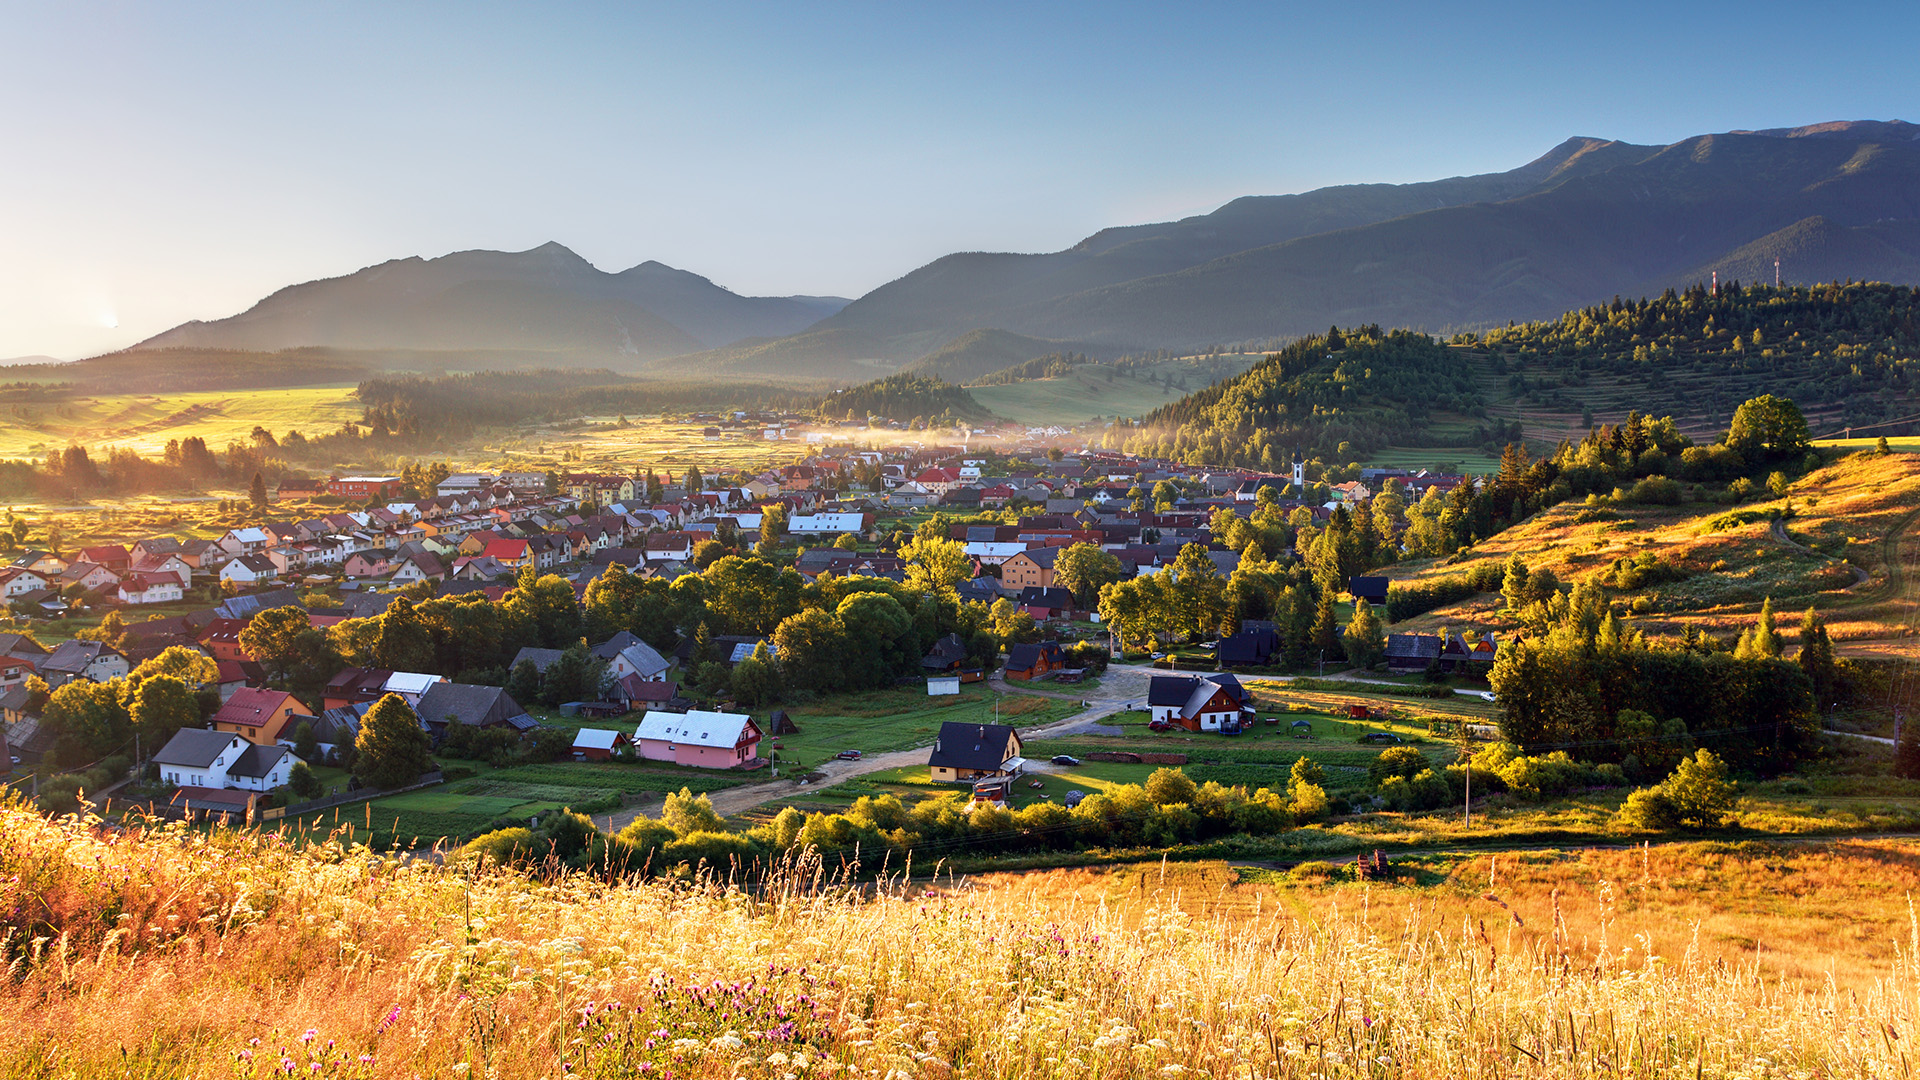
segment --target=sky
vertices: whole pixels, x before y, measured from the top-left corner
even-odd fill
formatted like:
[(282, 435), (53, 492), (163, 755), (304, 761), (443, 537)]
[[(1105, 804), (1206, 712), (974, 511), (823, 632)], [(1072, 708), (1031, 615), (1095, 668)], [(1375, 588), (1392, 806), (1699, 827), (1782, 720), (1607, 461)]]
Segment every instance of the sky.
[(1235, 197), (1358, 182), (1400, 182), (1514, 168), (1573, 135), (1665, 144), (1694, 134), (1845, 119), (1920, 119), (1920, 82), (1912, 71), (1920, 4), (1644, 3), (1184, 3), (754, 4), (328, 2), (321, 4), (0, 0), (0, 355), (75, 358), (123, 347), (186, 320), (231, 316), (277, 288), (399, 257), (561, 242), (609, 272), (655, 258), (749, 295), (859, 295), (952, 250), (1057, 251), (1102, 228), (1202, 214)]

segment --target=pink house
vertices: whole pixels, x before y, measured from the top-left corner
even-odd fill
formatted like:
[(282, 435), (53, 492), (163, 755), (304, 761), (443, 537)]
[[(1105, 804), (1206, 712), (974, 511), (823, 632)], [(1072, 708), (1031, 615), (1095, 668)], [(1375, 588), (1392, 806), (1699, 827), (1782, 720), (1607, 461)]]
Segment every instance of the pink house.
[(734, 768), (756, 760), (761, 731), (748, 715), (696, 710), (683, 714), (649, 711), (639, 725), (634, 740), (643, 759), (703, 768)]

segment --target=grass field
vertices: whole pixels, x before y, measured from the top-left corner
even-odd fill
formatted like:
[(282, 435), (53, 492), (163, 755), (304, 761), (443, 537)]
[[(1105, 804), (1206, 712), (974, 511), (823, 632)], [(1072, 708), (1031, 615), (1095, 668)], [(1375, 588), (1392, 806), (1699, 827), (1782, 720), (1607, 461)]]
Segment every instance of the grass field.
[[(1876, 449), (1878, 438), (1864, 437), (1863, 438), (1815, 440), (1815, 445), (1824, 448), (1836, 448), (1850, 451)], [(1887, 438), (1889, 449), (1897, 452), (1920, 453), (1920, 436), (1898, 436)]]
[(203, 438), (216, 452), (232, 441), (246, 442), (255, 425), (265, 426), (278, 436), (296, 428), (309, 436), (333, 432), (345, 421), (358, 421), (363, 413), (350, 385), (231, 391), (198, 391), (163, 394), (101, 395), (49, 403), (15, 403), (0, 413), (0, 457), (28, 457), (63, 448), (72, 441), (87, 446), (102, 458), (107, 447), (125, 447), (149, 456), (159, 453), (170, 439)]
[[(1517, 551), (1533, 565), (1551, 567), (1564, 583), (1604, 572), (1618, 558), (1649, 553), (1686, 571), (1686, 579), (1645, 589), (1621, 599), (1647, 598), (1651, 610), (1633, 616), (1632, 623), (1652, 634), (1678, 634), (1691, 624), (1725, 636), (1749, 625), (1764, 599), (1772, 597), (1784, 632), (1793, 637), (1793, 613), (1811, 605), (1821, 612), (1842, 651), (1914, 656), (1920, 608), (1914, 569), (1920, 564), (1920, 464), (1910, 455), (1854, 454), (1795, 480), (1784, 497), (1755, 500), (1737, 507), (1711, 502), (1590, 508), (1575, 501), (1548, 510), (1475, 546), (1466, 559), (1412, 561), (1384, 571), (1397, 580), (1457, 576), (1482, 560), (1502, 561)], [(1511, 629), (1498, 595), (1485, 594), (1397, 624), (1395, 631), (1431, 631), (1444, 626)], [(1788, 511), (1785, 541), (1772, 529), (1768, 517)], [(1736, 509), (1748, 518), (1744, 524), (1711, 524)], [(1856, 567), (1869, 576), (1857, 585)]]
[(1807, 846), (1699, 844), (1617, 851), (1403, 859), (1388, 881), (1329, 885), (1330, 866), (1291, 876), (1271, 867), (1202, 862), (943, 880), (931, 891), (891, 881), (871, 890), (816, 889), (810, 864), (752, 894), (720, 881), (638, 882), (559, 874), (545, 878), (381, 859), (338, 843), (289, 845), (246, 831), (138, 827), (106, 836), (79, 817), (58, 821), (0, 807), (0, 877), (33, 902), (0, 907), (0, 940), (18, 942), (0, 997), (0, 1058), (19, 1076), (353, 1076), (607, 1077), (968, 1076), (1039, 1080), (1086, 1076), (1413, 1077), (1525, 1080), (1568, 1077), (1888, 1077), (1910, 1072), (1907, 1048), (1920, 1038), (1920, 984), (1907, 899), (1920, 885), (1920, 844), (1869, 840)]
[(813, 702), (786, 706), (786, 710), (800, 729), (800, 735), (781, 736), (762, 745), (762, 754), (770, 754), (772, 743), (780, 743), (779, 758), (782, 770), (812, 768), (844, 750), (857, 750), (867, 755), (931, 744), (942, 722), (995, 723), (997, 697), (999, 721), (1030, 729), (1078, 712), (1073, 703), (1016, 694), (997, 695), (984, 684), (968, 684), (958, 696), (930, 698), (921, 687), (836, 695)]

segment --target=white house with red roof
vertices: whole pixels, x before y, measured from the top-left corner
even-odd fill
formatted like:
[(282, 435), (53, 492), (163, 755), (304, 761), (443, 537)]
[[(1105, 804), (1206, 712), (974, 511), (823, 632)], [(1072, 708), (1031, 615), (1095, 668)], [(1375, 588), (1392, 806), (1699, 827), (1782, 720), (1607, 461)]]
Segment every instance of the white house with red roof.
[(170, 573), (146, 573), (136, 572), (129, 575), (120, 582), (118, 589), (119, 600), (130, 605), (139, 605), (173, 602), (183, 599), (183, 589), (179, 577)]

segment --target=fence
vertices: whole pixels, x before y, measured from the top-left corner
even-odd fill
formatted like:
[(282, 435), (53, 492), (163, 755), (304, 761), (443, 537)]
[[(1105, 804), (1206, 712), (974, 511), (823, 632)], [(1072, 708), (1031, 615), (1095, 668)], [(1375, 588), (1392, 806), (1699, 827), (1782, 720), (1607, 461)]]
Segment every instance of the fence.
[(416, 783), (392, 789), (362, 789), (330, 796), (304, 803), (267, 809), (256, 814), (256, 820), (266, 822), (365, 801), (381, 797), (409, 792), (444, 783), (444, 775), (439, 771), (422, 774)]

